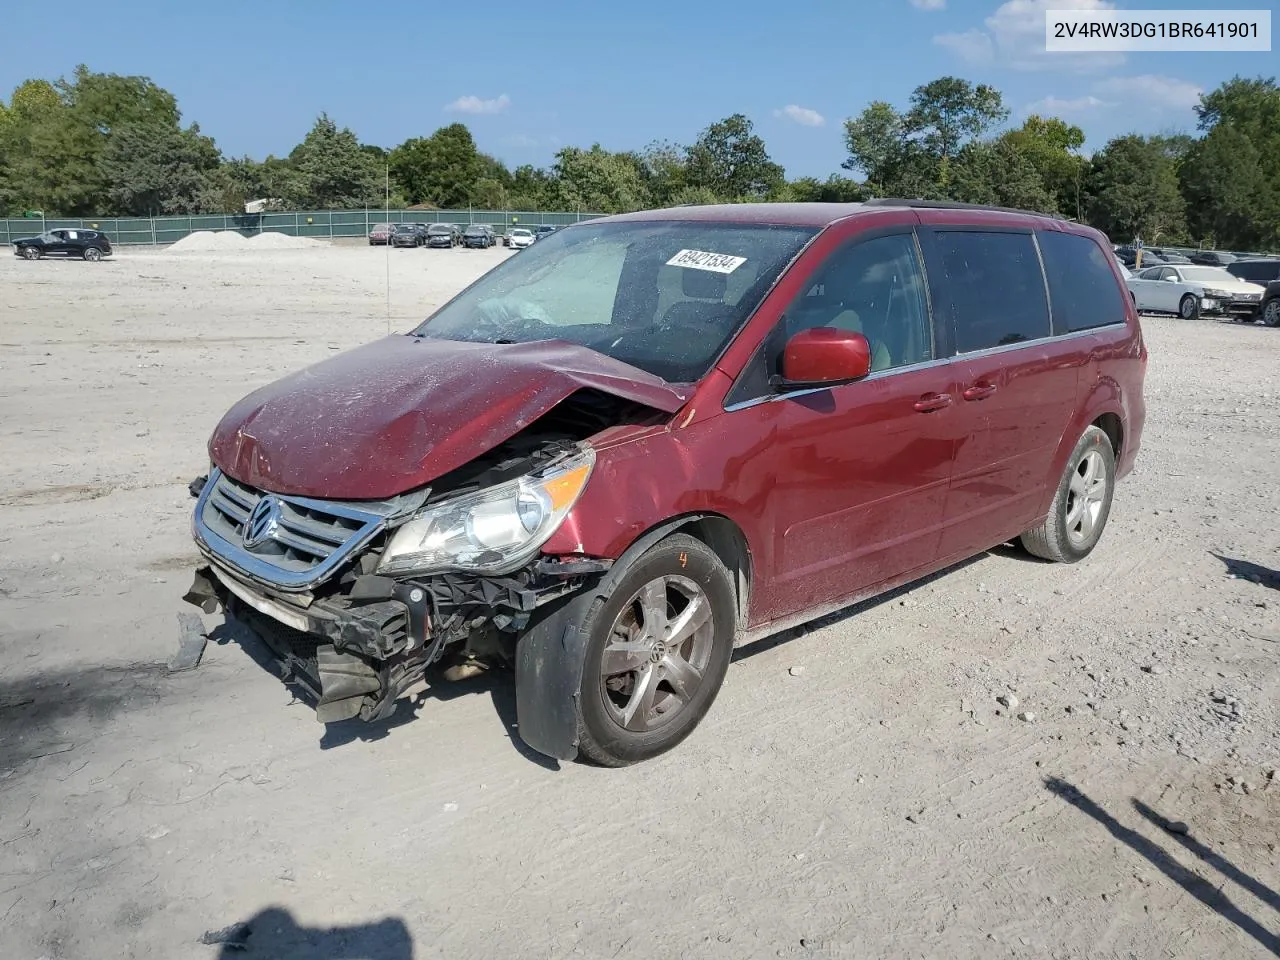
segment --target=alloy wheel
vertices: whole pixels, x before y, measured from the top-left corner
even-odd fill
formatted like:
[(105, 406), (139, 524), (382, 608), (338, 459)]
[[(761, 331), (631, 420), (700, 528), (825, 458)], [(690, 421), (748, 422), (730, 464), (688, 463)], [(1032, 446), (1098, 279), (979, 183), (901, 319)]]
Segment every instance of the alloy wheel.
[(1106, 502), (1107, 486), (1107, 471), (1102, 457), (1097, 451), (1090, 451), (1079, 461), (1069, 483), (1066, 504), (1066, 525), (1067, 535), (1073, 546), (1082, 547), (1090, 542)]
[(631, 732), (648, 732), (668, 724), (688, 706), (697, 692), (710, 665), (716, 627), (709, 598), (698, 584), (684, 576), (668, 575), (649, 581), (624, 605), (611, 628), (600, 663), (600, 690), (607, 712), (620, 727)]

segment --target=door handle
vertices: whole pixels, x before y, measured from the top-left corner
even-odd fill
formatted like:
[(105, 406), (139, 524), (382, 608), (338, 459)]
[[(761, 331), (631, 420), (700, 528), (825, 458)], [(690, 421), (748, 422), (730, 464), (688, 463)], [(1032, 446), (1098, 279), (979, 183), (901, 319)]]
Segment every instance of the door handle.
[(949, 394), (927, 394), (914, 403), (914, 409), (918, 412), (924, 413), (931, 412), (942, 409), (948, 406), (952, 403), (952, 396)]
[(984, 382), (980, 382), (964, 390), (963, 396), (966, 401), (977, 401), (985, 399), (995, 393), (997, 389), (995, 385)]

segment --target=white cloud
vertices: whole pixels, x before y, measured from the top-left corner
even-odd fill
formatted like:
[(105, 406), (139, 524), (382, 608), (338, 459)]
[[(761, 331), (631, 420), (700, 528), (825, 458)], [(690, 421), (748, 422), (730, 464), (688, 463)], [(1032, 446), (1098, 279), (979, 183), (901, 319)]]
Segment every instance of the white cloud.
[(804, 126), (819, 127), (825, 125), (825, 118), (817, 111), (797, 105), (792, 104), (773, 112), (775, 117), (784, 117)]
[(1045, 48), (1046, 13), (1050, 10), (1113, 10), (1117, 6), (1109, 0), (1007, 0), (983, 21), (985, 29), (974, 28), (962, 33), (942, 34), (934, 37), (934, 43), (949, 49), (966, 62), (976, 64), (998, 59), (1002, 64), (1018, 69), (1098, 70), (1116, 66), (1124, 62), (1124, 55), (1119, 53), (1048, 53)]
[(1135, 102), (1161, 109), (1191, 111), (1199, 102), (1203, 89), (1190, 82), (1159, 75), (1147, 74), (1128, 77), (1113, 77), (1096, 83), (1093, 88), (1101, 94), (1122, 98), (1127, 102)]
[(950, 50), (966, 63), (975, 64), (984, 64), (994, 59), (995, 53), (994, 43), (989, 35), (979, 29), (971, 29), (962, 33), (950, 33), (933, 36), (933, 43)]
[(922, 10), (934, 11), (945, 9), (946, 5), (946, 0), (910, 0), (912, 6)]
[(510, 98), (505, 93), (493, 99), (485, 99), (472, 95), (463, 96), (445, 106), (446, 111), (477, 115), (488, 114), (496, 114), (505, 111), (510, 104)]
[(1116, 104), (1091, 95), (1074, 98), (1061, 98), (1051, 95), (1024, 106), (1022, 112), (1023, 116), (1039, 115), (1044, 116), (1064, 116), (1078, 114), (1092, 110), (1110, 107)]

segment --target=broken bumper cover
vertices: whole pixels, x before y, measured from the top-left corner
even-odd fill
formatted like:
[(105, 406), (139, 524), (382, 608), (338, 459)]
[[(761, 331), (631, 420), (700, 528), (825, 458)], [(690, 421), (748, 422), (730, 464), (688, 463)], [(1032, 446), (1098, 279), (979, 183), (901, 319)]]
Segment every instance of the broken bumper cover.
[(372, 722), (390, 714), (396, 700), (420, 679), (450, 643), (462, 641), (473, 631), (489, 627), (512, 632), (523, 629), (536, 607), (577, 590), (609, 568), (610, 561), (541, 559), (511, 576), (486, 578), (457, 574), (405, 581), (374, 575), (357, 576), (345, 583), (340, 592), (321, 598), (271, 591), (242, 577), (214, 560), (196, 569), (194, 581), (184, 599), (210, 614), (220, 609), (251, 628), (274, 653), (283, 679), (299, 685), (315, 702), (317, 719), (326, 723), (358, 717)]

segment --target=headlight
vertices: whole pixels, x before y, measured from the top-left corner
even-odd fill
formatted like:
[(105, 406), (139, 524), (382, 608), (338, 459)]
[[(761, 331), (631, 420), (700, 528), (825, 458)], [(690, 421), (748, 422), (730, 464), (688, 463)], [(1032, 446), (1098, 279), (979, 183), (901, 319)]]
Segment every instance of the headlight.
[(594, 464), (594, 450), (588, 449), (541, 471), (427, 507), (394, 532), (383, 554), (377, 573), (389, 575), (460, 570), (479, 573), (505, 573), (527, 562), (555, 531), (584, 490)]
[(1217, 299), (1228, 299), (1232, 296), (1229, 292), (1222, 290), (1205, 288), (1202, 295), (1205, 297)]

